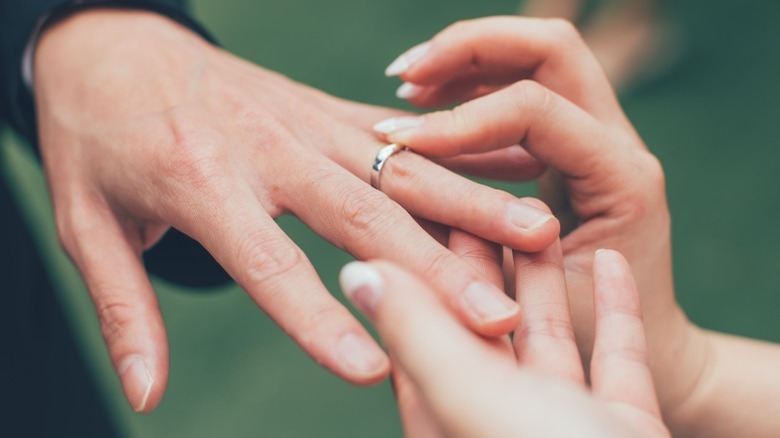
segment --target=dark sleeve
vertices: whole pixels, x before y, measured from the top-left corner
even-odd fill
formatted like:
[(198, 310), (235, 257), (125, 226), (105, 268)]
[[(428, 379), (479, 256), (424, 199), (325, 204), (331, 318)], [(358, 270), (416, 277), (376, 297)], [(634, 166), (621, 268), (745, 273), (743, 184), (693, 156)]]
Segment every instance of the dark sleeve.
[[(35, 31), (81, 9), (99, 6), (132, 7), (158, 12), (186, 26), (213, 42), (211, 36), (186, 12), (186, 0), (0, 0), (0, 88), (0, 122), (4, 119), (38, 151), (36, 119), (33, 96), (23, 79), (22, 68), (25, 49)], [(208, 287), (217, 286), (228, 282), (230, 278), (201, 245), (173, 228), (158, 244), (144, 255), (144, 260), (150, 272), (163, 278), (186, 286)]]

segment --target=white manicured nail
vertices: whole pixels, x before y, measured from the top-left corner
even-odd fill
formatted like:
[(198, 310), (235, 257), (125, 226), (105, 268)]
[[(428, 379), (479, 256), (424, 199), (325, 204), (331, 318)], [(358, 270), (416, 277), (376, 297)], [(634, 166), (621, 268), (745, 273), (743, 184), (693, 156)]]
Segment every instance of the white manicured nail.
[(423, 121), (422, 117), (396, 117), (381, 121), (374, 125), (373, 129), (378, 132), (384, 134), (390, 134), (399, 131), (418, 127), (422, 125)]
[(404, 73), (415, 63), (424, 57), (431, 47), (431, 42), (427, 42), (418, 45), (410, 49), (395, 60), (386, 68), (385, 75), (389, 77), (396, 76)]
[(396, 98), (407, 100), (415, 97), (421, 93), (424, 88), (411, 83), (403, 83), (396, 91)]
[(384, 282), (379, 272), (369, 264), (361, 262), (351, 262), (344, 266), (340, 273), (339, 279), (342, 290), (349, 300), (353, 302), (366, 316), (373, 317), (375, 307), (380, 299), (383, 292)]

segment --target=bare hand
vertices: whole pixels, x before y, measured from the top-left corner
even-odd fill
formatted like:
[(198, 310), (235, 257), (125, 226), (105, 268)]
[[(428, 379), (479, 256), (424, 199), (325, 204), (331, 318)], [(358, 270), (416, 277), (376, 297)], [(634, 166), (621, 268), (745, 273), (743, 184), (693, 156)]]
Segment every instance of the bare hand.
[(526, 154), (524, 161), (534, 160), (550, 169), (541, 181), (541, 193), (563, 224), (565, 234), (562, 243), (567, 278), (581, 350), (587, 365), (593, 340), (591, 259), (596, 248), (613, 248), (622, 252), (632, 265), (643, 301), (652, 368), (665, 415), (672, 419), (691, 394), (706, 360), (706, 345), (675, 301), (671, 268), (670, 218), (666, 201), (663, 171), (657, 159), (650, 153), (625, 116), (604, 73), (572, 25), (564, 21), (505, 17), (496, 17), (456, 23), (428, 42), (406, 53), (388, 69), (390, 74), (398, 74), (407, 82), (399, 93), (418, 106), (433, 107), (467, 101), (453, 110), (436, 112), (416, 118), (405, 117), (388, 119), (375, 126), (391, 141), (402, 143), (431, 158), (441, 160), (468, 157), (468, 168), (455, 168), (484, 176), (515, 180), (527, 180), (529, 165), (513, 170), (494, 166), (495, 156)]
[(515, 254), (515, 264), (518, 274), (517, 299), (523, 311), (523, 320), (515, 332), (513, 346), (505, 339), (486, 339), (467, 330), (447, 312), (433, 290), (409, 272), (385, 262), (353, 263), (342, 269), (341, 281), (344, 292), (373, 322), (387, 346), (393, 365), (405, 434), (410, 437), (450, 437), (565, 436), (599, 437), (618, 436), (668, 437), (669, 433), (662, 422), (649, 369), (638, 294), (626, 260), (616, 251), (600, 251), (595, 258), (593, 272), (595, 297), (596, 337), (588, 392), (571, 321), (560, 246), (556, 245), (536, 255)]
[(285, 213), (294, 214), (323, 237), (359, 258), (384, 257), (429, 277), (446, 295), (448, 305), (466, 325), (484, 335), (501, 335), (512, 329), (519, 317), (518, 307), (497, 288), (483, 281), (474, 269), (427, 234), (412, 216), (466, 229), (485, 238), (532, 252), (553, 243), (560, 226), (551, 215), (505, 193), (473, 183), (413, 153), (401, 153), (389, 160), (382, 177), (383, 193), (368, 186), (370, 164), (382, 144), (371, 134), (368, 122), (395, 112), (342, 101), (296, 83), (230, 55), (169, 20), (145, 11), (92, 10), (78, 14), (46, 30), (36, 50), (35, 87), (42, 154), (52, 195), (58, 231), (63, 246), (79, 268), (92, 295), (111, 357), (133, 408), (146, 412), (157, 406), (167, 382), (168, 350), (163, 322), (152, 287), (141, 262), (141, 254), (173, 226), (201, 243), (248, 293), (250, 297), (319, 363), (353, 383), (370, 384), (381, 380), (390, 370), (387, 358), (347, 309), (330, 295), (303, 253), (272, 220)]

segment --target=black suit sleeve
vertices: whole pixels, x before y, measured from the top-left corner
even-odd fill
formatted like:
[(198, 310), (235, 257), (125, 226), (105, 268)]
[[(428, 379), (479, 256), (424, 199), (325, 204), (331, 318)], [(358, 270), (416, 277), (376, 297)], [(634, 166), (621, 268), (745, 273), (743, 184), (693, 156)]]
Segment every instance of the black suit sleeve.
[[(130, 7), (158, 12), (186, 26), (213, 42), (211, 36), (193, 19), (187, 13), (185, 0), (0, 0), (0, 99), (0, 122), (3, 118), (38, 151), (38, 143), (34, 100), (31, 92), (23, 79), (22, 68), (25, 49), (34, 32), (59, 19), (83, 9), (99, 6)], [(228, 282), (230, 278), (224, 271), (199, 244), (176, 230), (171, 230), (155, 247), (144, 255), (146, 265), (151, 272), (163, 278), (183, 285), (203, 287), (217, 286)]]

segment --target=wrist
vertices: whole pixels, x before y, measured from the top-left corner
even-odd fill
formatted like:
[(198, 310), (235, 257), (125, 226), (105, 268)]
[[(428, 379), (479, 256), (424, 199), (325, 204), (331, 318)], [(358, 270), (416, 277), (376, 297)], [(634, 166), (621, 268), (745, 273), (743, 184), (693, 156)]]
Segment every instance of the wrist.
[(666, 422), (675, 436), (694, 436), (701, 410), (705, 401), (702, 396), (707, 390), (708, 382), (715, 366), (715, 357), (713, 353), (710, 336), (703, 330), (686, 319), (685, 328), (675, 348), (671, 349), (669, 359), (665, 367), (656, 380), (661, 408)]
[[(212, 47), (209, 43), (196, 33), (163, 15), (145, 10), (106, 8), (92, 8), (79, 11), (58, 20), (45, 28), (39, 36), (34, 55), (35, 85), (37, 90), (39, 76), (51, 72), (68, 80), (78, 78), (106, 60), (106, 56), (113, 52), (125, 56), (127, 51), (132, 51), (151, 55), (160, 52), (160, 48), (172, 42), (177, 49)], [(125, 64), (134, 60), (130, 57)]]

